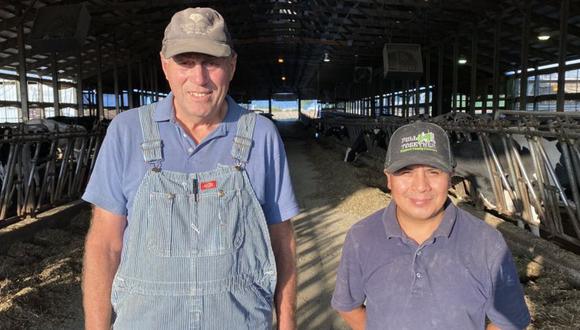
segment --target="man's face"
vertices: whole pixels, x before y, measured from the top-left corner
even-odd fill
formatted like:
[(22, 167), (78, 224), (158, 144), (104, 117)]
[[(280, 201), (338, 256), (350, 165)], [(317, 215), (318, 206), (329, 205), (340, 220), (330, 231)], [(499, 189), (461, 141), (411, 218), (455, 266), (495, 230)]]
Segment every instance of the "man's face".
[(211, 120), (219, 117), (227, 106), (225, 100), (229, 86), (234, 74), (236, 65), (236, 54), (229, 57), (218, 57), (197, 53), (183, 53), (168, 59), (161, 56), (162, 67), (174, 97), (174, 103), (177, 118), (188, 121)]
[(387, 172), (388, 182), (388, 186), (391, 191), (391, 195), (397, 206), (397, 217), (399, 221), (404, 221), (417, 222), (441, 219), (444, 211), (443, 207), (447, 198), (447, 193), (450, 181), (450, 174), (439, 169), (424, 165), (413, 165), (404, 168), (391, 174)]

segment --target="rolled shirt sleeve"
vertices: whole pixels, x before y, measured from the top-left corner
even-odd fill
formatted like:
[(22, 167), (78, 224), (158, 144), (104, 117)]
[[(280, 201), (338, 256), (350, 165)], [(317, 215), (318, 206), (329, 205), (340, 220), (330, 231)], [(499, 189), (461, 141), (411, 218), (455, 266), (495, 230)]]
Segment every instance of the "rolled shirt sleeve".
[(118, 120), (113, 120), (110, 124), (98, 154), (97, 159), (82, 199), (99, 207), (119, 215), (127, 215), (127, 199), (123, 192), (123, 175), (122, 171), (123, 167), (121, 133)]
[(251, 156), (265, 158), (263, 161), (255, 163), (257, 167), (253, 169), (252, 182), (262, 206), (268, 225), (276, 224), (285, 221), (298, 214), (300, 210), (294, 194), (287, 158), (283, 142), (275, 126), (268, 120), (260, 117), (258, 122), (264, 130), (265, 137), (261, 156), (256, 149), (256, 154)]
[(347, 235), (342, 251), (342, 255), (338, 270), (337, 275), (334, 293), (332, 297), (331, 304), (334, 309), (340, 311), (350, 311), (362, 305), (366, 297), (364, 292), (364, 288), (362, 275), (361, 260), (359, 256), (358, 245), (354, 236), (352, 229)]

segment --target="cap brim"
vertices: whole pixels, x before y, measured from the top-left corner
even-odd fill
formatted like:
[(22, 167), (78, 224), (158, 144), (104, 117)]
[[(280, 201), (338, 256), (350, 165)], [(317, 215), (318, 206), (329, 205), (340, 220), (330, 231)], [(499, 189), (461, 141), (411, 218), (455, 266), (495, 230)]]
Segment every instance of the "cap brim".
[(208, 40), (198, 39), (195, 40), (189, 39), (183, 40), (172, 40), (169, 45), (163, 47), (162, 53), (165, 58), (170, 58), (176, 55), (184, 53), (192, 53), (192, 52), (210, 55), (217, 57), (227, 57), (231, 55), (232, 51), (230, 46), (226, 44)]
[(434, 158), (429, 159), (404, 159), (395, 161), (385, 168), (385, 171), (389, 173), (393, 173), (399, 170), (408, 166), (417, 165), (425, 165), (440, 169), (441, 170), (450, 173), (453, 171), (453, 167), (449, 165), (446, 161), (440, 159)]

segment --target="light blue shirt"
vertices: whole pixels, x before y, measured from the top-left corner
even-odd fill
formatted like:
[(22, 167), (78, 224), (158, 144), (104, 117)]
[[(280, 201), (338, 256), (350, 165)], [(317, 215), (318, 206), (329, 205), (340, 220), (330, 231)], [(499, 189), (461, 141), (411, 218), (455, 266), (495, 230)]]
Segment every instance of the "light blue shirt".
[[(127, 216), (131, 222), (131, 211), (135, 194), (149, 166), (144, 160), (141, 147), (143, 140), (138, 112), (133, 109), (117, 115), (109, 126), (90, 179), (83, 197), (84, 200), (113, 213)], [(197, 145), (185, 132), (175, 119), (173, 108), (173, 97), (171, 93), (158, 103), (154, 117), (159, 126), (160, 136), (163, 143), (163, 157), (162, 168), (166, 170), (188, 173), (211, 171), (219, 165), (234, 165), (234, 161), (230, 153), (237, 128), (237, 121), (246, 110), (240, 107), (228, 96), (228, 111), (222, 123)], [(284, 146), (276, 128), (272, 122), (264, 117), (258, 116), (254, 133), (253, 144), (246, 168), (250, 181), (264, 212), (268, 224), (275, 224), (289, 219), (300, 212), (292, 188)]]

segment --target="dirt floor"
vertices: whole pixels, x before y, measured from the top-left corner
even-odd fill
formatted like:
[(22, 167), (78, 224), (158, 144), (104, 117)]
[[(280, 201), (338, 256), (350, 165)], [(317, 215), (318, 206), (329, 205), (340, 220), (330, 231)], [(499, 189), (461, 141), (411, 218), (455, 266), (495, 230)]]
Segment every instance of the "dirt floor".
[[(326, 142), (316, 143), (288, 122), (281, 127), (286, 143), (294, 185), (302, 211), (294, 220), (298, 244), (299, 290), (298, 299), (298, 314), (299, 329), (348, 329), (330, 308), (330, 301), (344, 236), (351, 225), (363, 217), (385, 206), (390, 199), (384, 191), (384, 180), (381, 174), (367, 167), (342, 163), (343, 149)], [(89, 211), (85, 208), (74, 216), (63, 220), (60, 224), (40, 231), (28, 238), (13, 244), (6, 250), (0, 250), (0, 329), (81, 329), (83, 325), (80, 286), (82, 247), (89, 220)], [(526, 294), (526, 301), (532, 314), (533, 322), (529, 329), (580, 329), (580, 290), (570, 283), (568, 274), (543, 262), (541, 255), (535, 255), (533, 262), (528, 254), (519, 255), (514, 252)], [(497, 226), (512, 230), (515, 226), (501, 222)]]

